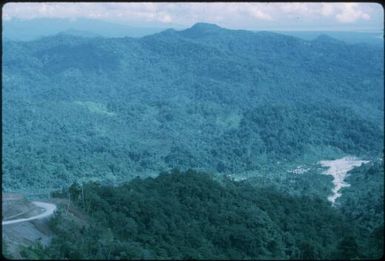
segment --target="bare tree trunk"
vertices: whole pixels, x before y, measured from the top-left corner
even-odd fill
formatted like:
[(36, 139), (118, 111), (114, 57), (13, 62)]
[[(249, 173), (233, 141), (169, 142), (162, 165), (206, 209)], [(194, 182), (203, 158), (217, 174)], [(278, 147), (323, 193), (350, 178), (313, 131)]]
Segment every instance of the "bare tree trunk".
[(83, 182), (82, 185), (82, 196), (83, 206), (85, 209), (85, 200), (84, 195)]
[(68, 194), (69, 199), (68, 197), (69, 200), (67, 205), (66, 214), (67, 216), (69, 208), (70, 204), (70, 197), (71, 199), (70, 195), (70, 191)]

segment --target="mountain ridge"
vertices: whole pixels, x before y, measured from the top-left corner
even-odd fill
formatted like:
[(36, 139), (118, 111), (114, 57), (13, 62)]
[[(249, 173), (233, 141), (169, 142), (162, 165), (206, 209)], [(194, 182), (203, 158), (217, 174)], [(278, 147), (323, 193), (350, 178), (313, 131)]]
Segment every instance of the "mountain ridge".
[[(294, 39), (309, 42), (315, 41), (316, 39), (337, 42), (342, 43), (344, 42), (337, 39), (326, 34), (322, 34), (315, 39), (311, 40), (304, 40), (298, 37), (285, 34), (273, 31), (267, 31), (265, 30), (257, 31), (241, 29), (231, 29), (219, 26), (215, 24), (211, 23), (197, 22), (190, 27), (185, 29), (179, 30), (172, 28), (165, 29), (161, 31), (151, 34), (139, 37), (140, 38), (127, 36), (115, 37), (104, 37), (106, 39), (111, 38), (130, 38), (139, 39), (161, 34), (168, 34), (166, 35), (176, 34), (187, 37), (191, 36), (196, 37), (200, 37), (214, 33), (218, 34), (222, 32), (239, 33), (245, 33), (253, 35), (271, 36), (275, 36), (282, 37), (286, 39)], [(103, 37), (99, 34), (88, 31), (69, 28), (69, 29), (62, 31), (52, 35), (43, 36), (39, 39), (35, 39), (31, 41), (39, 41), (42, 39), (48, 39), (57, 35), (66, 35), (78, 37), (82, 37), (82, 34), (84, 34), (88, 37)], [(7, 38), (8, 41), (16, 41), (11, 39)]]

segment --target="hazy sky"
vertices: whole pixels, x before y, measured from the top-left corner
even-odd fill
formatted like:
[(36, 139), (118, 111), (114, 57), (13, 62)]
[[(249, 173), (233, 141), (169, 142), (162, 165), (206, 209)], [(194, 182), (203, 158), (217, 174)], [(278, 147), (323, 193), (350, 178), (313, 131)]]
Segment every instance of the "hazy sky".
[(366, 30), (372, 30), (376, 31), (383, 30), (383, 9), (381, 5), (376, 3), (204, 3), (199, 3), (8, 3), (3, 6), (3, 20), (16, 19), (53, 18), (66, 18), (71, 19), (88, 18), (137, 26), (188, 27), (197, 22), (205, 22), (214, 23), (224, 27), (238, 29), (265, 29), (288, 30), (351, 30), (355, 31)]

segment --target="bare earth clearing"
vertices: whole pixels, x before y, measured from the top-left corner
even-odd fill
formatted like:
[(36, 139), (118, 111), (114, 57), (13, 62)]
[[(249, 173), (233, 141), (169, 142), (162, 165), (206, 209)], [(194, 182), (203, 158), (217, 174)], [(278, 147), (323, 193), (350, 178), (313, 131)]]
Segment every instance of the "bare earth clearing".
[(348, 156), (340, 159), (332, 160), (328, 160), (320, 161), (319, 164), (324, 167), (328, 167), (329, 168), (321, 173), (333, 176), (333, 181), (334, 187), (332, 191), (332, 195), (329, 196), (328, 199), (334, 205), (336, 199), (341, 196), (340, 189), (343, 187), (347, 187), (351, 185), (347, 183), (344, 180), (348, 172), (356, 167), (360, 166), (369, 162), (370, 161), (360, 160), (354, 157)]

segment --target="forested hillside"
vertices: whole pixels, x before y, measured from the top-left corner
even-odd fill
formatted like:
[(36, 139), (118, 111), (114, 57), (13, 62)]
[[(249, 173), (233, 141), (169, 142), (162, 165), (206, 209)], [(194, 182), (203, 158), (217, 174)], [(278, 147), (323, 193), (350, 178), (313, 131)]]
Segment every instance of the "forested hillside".
[(212, 24), (197, 24), (191, 28), (181, 31), (169, 30), (141, 38), (84, 38), (64, 34), (27, 42), (4, 41), (3, 47), (3, 190), (21, 190), (56, 189), (76, 181), (102, 180), (113, 184), (137, 176), (156, 175), (160, 171), (176, 167), (184, 169), (192, 168), (221, 173), (231, 173), (259, 170), (267, 166), (273, 168), (277, 162), (297, 162), (309, 157), (316, 160), (349, 154), (369, 158), (378, 155), (383, 149), (383, 118), (384, 106), (383, 83), (383, 48), (366, 45), (350, 45), (326, 36), (310, 41), (274, 33), (224, 29)]
[(348, 222), (356, 224), (357, 228), (362, 236), (359, 243), (362, 245), (370, 244), (366, 246), (368, 253), (374, 256), (383, 256), (384, 236), (384, 164), (382, 160), (376, 161), (371, 164), (365, 165), (350, 172), (350, 176), (346, 180), (352, 185), (346, 188), (342, 191), (343, 195), (338, 202), (342, 212), (347, 218)]
[(45, 259), (142, 259), (278, 259), (329, 259), (380, 258), (384, 247), (377, 241), (381, 234), (374, 239), (361, 231), (355, 229), (358, 219), (348, 222), (345, 216), (325, 200), (310, 198), (306, 196), (293, 196), (270, 189), (256, 188), (245, 182), (236, 182), (226, 179), (216, 180), (210, 175), (193, 171), (182, 172), (175, 170), (169, 173), (161, 173), (157, 178), (137, 179), (117, 187), (103, 186), (96, 183), (88, 183), (82, 187), (75, 183), (68, 189), (54, 195), (68, 198), (89, 215), (90, 220), (86, 226), (69, 221), (65, 211), (61, 212), (52, 220), (51, 225), (56, 235), (49, 247), (45, 248), (38, 246), (23, 250), (23, 257)]

